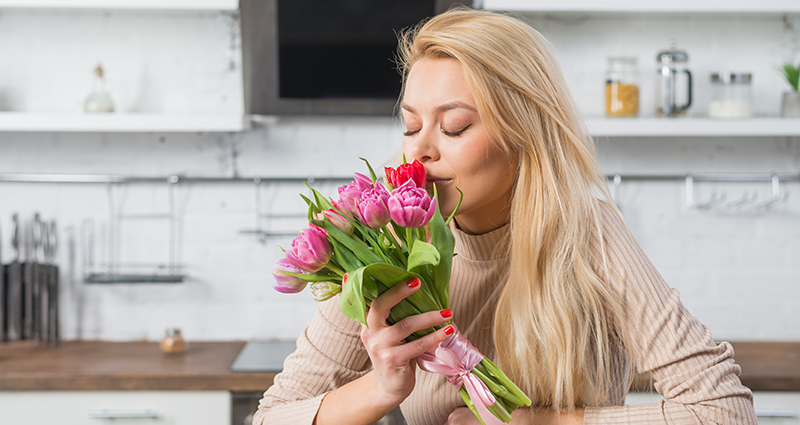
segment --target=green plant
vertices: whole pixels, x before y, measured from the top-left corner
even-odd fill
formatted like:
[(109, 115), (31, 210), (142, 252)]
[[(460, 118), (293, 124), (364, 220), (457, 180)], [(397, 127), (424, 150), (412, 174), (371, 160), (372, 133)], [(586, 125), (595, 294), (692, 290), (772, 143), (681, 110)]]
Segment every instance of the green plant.
[(795, 92), (799, 91), (800, 77), (800, 63), (796, 66), (792, 65), (791, 63), (787, 62), (780, 69), (781, 73), (787, 81), (792, 87)]

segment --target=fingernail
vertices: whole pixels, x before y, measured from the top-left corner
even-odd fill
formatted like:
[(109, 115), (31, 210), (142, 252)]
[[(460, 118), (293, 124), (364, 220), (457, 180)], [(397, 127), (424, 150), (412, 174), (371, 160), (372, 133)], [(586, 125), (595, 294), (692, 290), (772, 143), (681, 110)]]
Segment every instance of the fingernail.
[(412, 289), (418, 287), (420, 284), (420, 280), (417, 278), (412, 278), (406, 282), (407, 286)]
[(448, 327), (444, 328), (444, 331), (446, 335), (451, 335), (454, 331), (454, 330), (453, 326), (446, 326)]
[(444, 318), (448, 318), (452, 316), (452, 312), (450, 309), (447, 309), (440, 311), (441, 316)]

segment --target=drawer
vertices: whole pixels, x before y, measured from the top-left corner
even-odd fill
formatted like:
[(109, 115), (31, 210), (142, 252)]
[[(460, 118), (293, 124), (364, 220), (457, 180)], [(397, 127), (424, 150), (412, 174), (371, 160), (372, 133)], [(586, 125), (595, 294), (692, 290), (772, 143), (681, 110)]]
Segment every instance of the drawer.
[(43, 391), (0, 392), (0, 423), (11, 424), (51, 425), (57, 423), (61, 425), (147, 425), (153, 424), (164, 425), (229, 425), (231, 420), (230, 393), (225, 391)]

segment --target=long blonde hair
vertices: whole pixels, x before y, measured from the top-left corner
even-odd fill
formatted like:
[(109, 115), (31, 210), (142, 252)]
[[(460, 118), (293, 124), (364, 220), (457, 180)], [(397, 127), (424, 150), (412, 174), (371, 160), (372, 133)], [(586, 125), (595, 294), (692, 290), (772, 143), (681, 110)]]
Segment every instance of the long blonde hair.
[(593, 237), (597, 237), (596, 203), (595, 196), (598, 192), (609, 199), (606, 181), (598, 166), (593, 142), (580, 119), (558, 66), (548, 49), (548, 42), (529, 25), (503, 14), (457, 8), (437, 16), (402, 34), (399, 47), (400, 67), (405, 78), (415, 62), (423, 58), (451, 58), (460, 61), (480, 115), (495, 143), (505, 152), (518, 158), (518, 168), (511, 208), (511, 227), (509, 279), (498, 302), (494, 325), (494, 341), (502, 368), (531, 398), (535, 405), (569, 409), (590, 405), (619, 403), (609, 399), (609, 388), (616, 376), (611, 359), (613, 345), (624, 339), (625, 325), (622, 308), (592, 265)]

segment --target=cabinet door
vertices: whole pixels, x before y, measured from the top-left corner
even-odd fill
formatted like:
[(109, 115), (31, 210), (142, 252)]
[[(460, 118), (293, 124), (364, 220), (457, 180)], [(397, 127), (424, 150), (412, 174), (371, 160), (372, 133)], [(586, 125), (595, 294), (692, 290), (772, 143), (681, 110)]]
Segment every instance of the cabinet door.
[(800, 425), (800, 392), (766, 392), (758, 391), (753, 393), (754, 397), (754, 405), (758, 418), (759, 425)]
[(0, 424), (11, 424), (50, 425), (54, 424), (67, 425), (146, 425), (152, 424), (165, 425), (230, 425), (230, 394), (225, 391), (51, 391), (49, 392), (0, 392)]
[[(758, 391), (753, 393), (754, 399), (754, 405), (758, 419), (759, 425), (800, 425), (800, 392), (764, 392)], [(626, 399), (626, 404), (631, 405), (656, 402), (664, 399), (660, 394), (656, 393), (630, 392)]]

